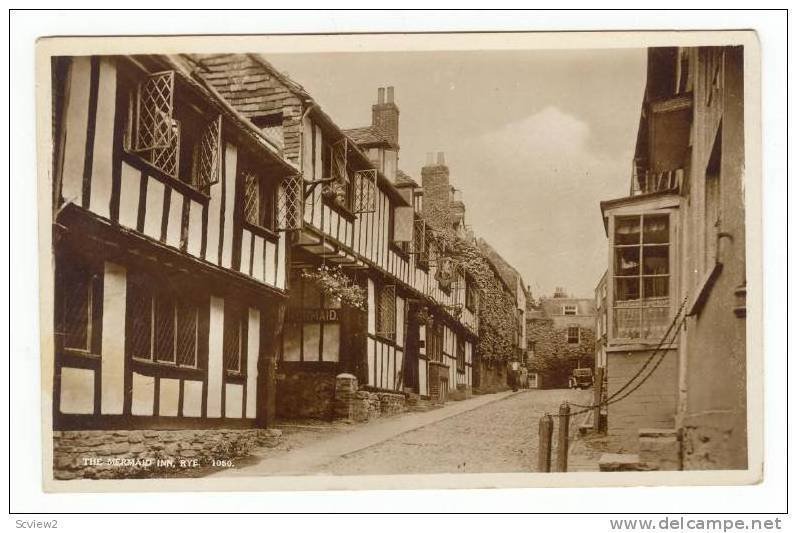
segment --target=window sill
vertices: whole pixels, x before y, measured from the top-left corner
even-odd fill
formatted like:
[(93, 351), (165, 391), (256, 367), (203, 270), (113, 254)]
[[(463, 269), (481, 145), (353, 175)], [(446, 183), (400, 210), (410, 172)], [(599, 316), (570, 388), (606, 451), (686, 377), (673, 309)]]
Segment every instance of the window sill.
[(189, 376), (204, 377), (205, 370), (192, 366), (182, 366), (169, 362), (157, 362), (150, 360), (132, 358), (133, 370), (142, 374), (149, 376), (153, 376), (157, 375), (163, 377), (178, 374), (184, 377)]
[(239, 371), (225, 370), (225, 377), (227, 382), (239, 384), (243, 383), (246, 379), (246, 374)]
[(390, 250), (397, 254), (401, 258), (405, 261), (409, 261), (409, 253), (398, 246), (395, 242), (391, 242), (389, 246)]
[(328, 207), (332, 210), (336, 212), (341, 217), (350, 222), (354, 222), (357, 216), (347, 208), (331, 200), (324, 198), (323, 201), (323, 205)]
[(268, 228), (258, 225), (252, 223), (247, 221), (243, 221), (243, 227), (253, 233), (264, 238), (269, 241), (275, 243), (279, 241), (279, 235), (272, 230)]
[(207, 203), (210, 199), (210, 195), (203, 192), (177, 178), (166, 173), (154, 165), (144, 158), (130, 151), (123, 150), (123, 160), (128, 163), (146, 172), (147, 175), (152, 177), (176, 190), (181, 193), (201, 203)]
[[(638, 342), (629, 341), (628, 344), (621, 344), (622, 341), (614, 341), (614, 343), (604, 349), (608, 353), (624, 352), (643, 351), (648, 351), (655, 350), (659, 344), (658, 341), (652, 341), (648, 343), (637, 341)], [(661, 350), (673, 350), (677, 349), (677, 344), (674, 344), (665, 344), (661, 346)]]

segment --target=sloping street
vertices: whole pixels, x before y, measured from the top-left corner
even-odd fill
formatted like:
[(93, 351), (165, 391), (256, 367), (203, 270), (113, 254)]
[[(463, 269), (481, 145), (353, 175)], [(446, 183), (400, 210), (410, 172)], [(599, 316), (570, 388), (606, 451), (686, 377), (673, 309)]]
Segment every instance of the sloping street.
[[(254, 464), (240, 464), (238, 468), (216, 472), (214, 476), (302, 475), (313, 474), (354, 475), (381, 474), (424, 474), (462, 472), (470, 473), (531, 472), (536, 470), (539, 418), (546, 412), (555, 414), (563, 401), (582, 403), (589, 402), (591, 391), (555, 390), (526, 390), (516, 393), (501, 393), (476, 397), (427, 412), (408, 413), (356, 426), (335, 426), (326, 431), (317, 429), (285, 430), (285, 444), (277, 448), (263, 450)], [(575, 434), (582, 415), (571, 420), (571, 437)]]

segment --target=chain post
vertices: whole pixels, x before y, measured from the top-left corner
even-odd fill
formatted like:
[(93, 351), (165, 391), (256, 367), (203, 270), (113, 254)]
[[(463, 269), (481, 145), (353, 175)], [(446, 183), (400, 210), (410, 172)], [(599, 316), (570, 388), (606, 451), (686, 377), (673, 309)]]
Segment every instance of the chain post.
[(569, 443), (570, 406), (566, 401), (560, 405), (558, 418), (559, 424), (559, 430), (557, 446), (557, 467), (559, 472), (567, 472), (568, 453)]
[(538, 449), (538, 466), (537, 470), (540, 472), (551, 472), (551, 451), (552, 447), (553, 419), (549, 414), (545, 413), (539, 420)]

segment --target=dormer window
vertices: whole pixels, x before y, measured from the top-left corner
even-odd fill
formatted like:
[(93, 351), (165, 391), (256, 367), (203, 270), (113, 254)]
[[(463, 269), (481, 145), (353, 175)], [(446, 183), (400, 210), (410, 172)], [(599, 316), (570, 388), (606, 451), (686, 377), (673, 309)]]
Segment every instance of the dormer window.
[(259, 129), (270, 142), (280, 150), (284, 150), (284, 138), (283, 117), (282, 112), (250, 117), (251, 122)]

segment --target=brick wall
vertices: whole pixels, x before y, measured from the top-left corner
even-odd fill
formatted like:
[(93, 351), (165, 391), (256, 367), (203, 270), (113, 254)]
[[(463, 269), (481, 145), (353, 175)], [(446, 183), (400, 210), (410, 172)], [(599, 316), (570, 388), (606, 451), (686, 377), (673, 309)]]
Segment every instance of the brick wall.
[(423, 199), (422, 214), (429, 224), (435, 227), (441, 228), (450, 226), (450, 217), (449, 204), (450, 194), (449, 171), (448, 167), (442, 164), (424, 166), (421, 171), (422, 177)]
[(199, 429), (195, 430), (119, 430), (53, 431), (53, 464), (54, 478), (62, 480), (77, 479), (94, 479), (164, 477), (180, 472), (211, 466), (211, 460), (226, 460), (245, 456), (258, 446), (276, 447), (281, 438), (281, 431), (273, 429)]
[[(674, 428), (677, 403), (677, 351), (669, 350), (651, 378), (626, 398), (608, 406), (608, 433), (625, 451), (635, 451), (638, 447), (638, 429), (643, 428)], [(607, 392), (610, 396), (623, 386), (639, 370), (650, 355), (650, 351), (635, 351), (631, 352), (612, 352), (608, 354), (608, 367)], [(643, 374), (647, 373), (658, 358), (646, 368)], [(619, 394), (628, 393), (629, 387)]]

